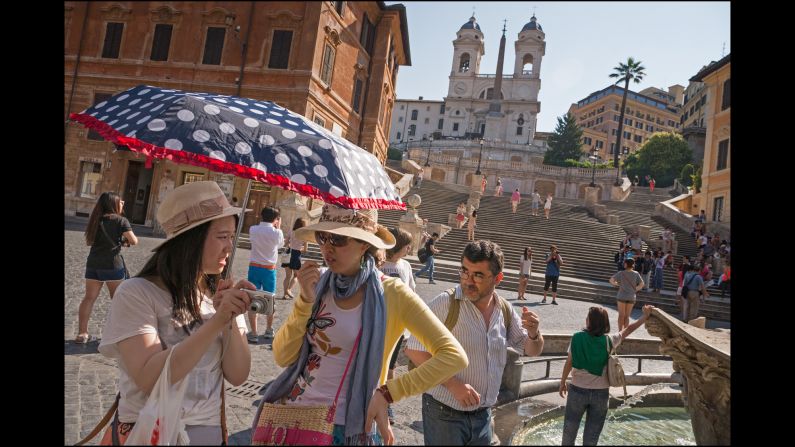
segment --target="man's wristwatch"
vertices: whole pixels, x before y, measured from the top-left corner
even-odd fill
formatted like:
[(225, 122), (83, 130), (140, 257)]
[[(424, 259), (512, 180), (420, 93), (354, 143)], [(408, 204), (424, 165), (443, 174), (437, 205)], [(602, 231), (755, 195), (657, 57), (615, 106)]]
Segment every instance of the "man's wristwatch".
[(389, 404), (393, 403), (393, 399), (388, 388), (386, 384), (385, 384), (376, 389), (376, 390), (382, 394), (382, 395)]
[[(530, 340), (535, 341), (537, 341), (540, 337), (541, 333), (539, 328), (535, 337), (529, 337)], [(529, 336), (529, 334), (527, 335)]]

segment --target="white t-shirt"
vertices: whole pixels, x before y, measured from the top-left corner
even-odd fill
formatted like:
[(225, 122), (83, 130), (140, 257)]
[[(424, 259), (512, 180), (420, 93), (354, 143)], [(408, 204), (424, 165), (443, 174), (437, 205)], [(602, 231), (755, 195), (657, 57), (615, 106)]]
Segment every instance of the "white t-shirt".
[[(606, 372), (607, 364), (606, 364), (600, 376), (596, 376), (583, 369), (572, 368), (572, 384), (580, 388), (593, 389), (602, 389), (610, 387)], [(618, 332), (609, 335), (613, 347), (618, 347), (622, 340), (620, 333)], [(571, 353), (571, 341), (566, 352)]]
[(305, 242), (302, 240), (298, 238), (294, 237), (294, 235), (292, 231), (291, 231), (288, 236), (289, 241), (288, 243), (288, 247), (292, 250), (294, 250), (303, 251)]
[(270, 265), (276, 265), (278, 262), (278, 249), (284, 245), (284, 237), (282, 231), (273, 227), (272, 223), (261, 222), (260, 224), (250, 227), (249, 232), (251, 246), (250, 261), (261, 264)]
[[(337, 306), (331, 292), (327, 292), (322, 298), (316, 321), (322, 322), (308, 330), (307, 335), (310, 339), (310, 352), (307, 365), (285, 401), (286, 405), (308, 406), (313, 405), (330, 405), (334, 399), (356, 339), (362, 326), (361, 315), (363, 307), (361, 304), (353, 309), (345, 310)], [(351, 369), (345, 377), (338, 399), (334, 422), (336, 424), (344, 424), (346, 415), (348, 385)]]
[(547, 197), (545, 203), (544, 208), (547, 209), (551, 209), (552, 199), (551, 197)]
[[(118, 408), (120, 422), (135, 422), (140, 411), (148, 399), (148, 395), (139, 389), (129, 374), (121, 358), (117, 343), (133, 336), (150, 333), (158, 335), (168, 348), (186, 339), (190, 335), (172, 319), (172, 299), (170, 294), (148, 280), (141, 278), (131, 278), (121, 283), (114, 295), (102, 334), (102, 339), (98, 349), (100, 353), (107, 357), (119, 359), (119, 389), (121, 396)], [(188, 381), (183, 403), (183, 408), (186, 417), (197, 417), (200, 422), (194, 425), (220, 425), (220, 387), (222, 383), (220, 363), (223, 335), (219, 332), (217, 337), (193, 369), (186, 377)], [(205, 321), (211, 318), (215, 312), (209, 297), (204, 297), (201, 306), (201, 315)], [(239, 328), (245, 329), (244, 317), (241, 313), (235, 320)], [(193, 331), (197, 330), (199, 326), (194, 326)]]
[(520, 256), (519, 259), (520, 270), (520, 274), (526, 275), (530, 275), (531, 269), (532, 260), (530, 259), (524, 260), (524, 256)]
[(416, 288), (416, 284), (412, 273), (412, 269), (410, 263), (404, 259), (399, 259), (396, 263), (388, 261), (385, 262), (379, 270), (387, 276), (400, 278), (413, 292)]

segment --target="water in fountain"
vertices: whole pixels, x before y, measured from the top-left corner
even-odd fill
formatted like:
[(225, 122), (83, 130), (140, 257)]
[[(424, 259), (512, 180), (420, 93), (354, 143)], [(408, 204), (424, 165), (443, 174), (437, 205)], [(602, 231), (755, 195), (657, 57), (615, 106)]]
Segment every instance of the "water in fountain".
[(642, 401), (645, 396), (654, 391), (669, 387), (672, 384), (662, 383), (656, 383), (648, 386), (639, 392), (633, 395), (627, 399), (617, 408), (614, 411), (608, 419), (608, 421), (612, 420), (620, 414), (624, 410), (631, 407), (636, 404)]
[[(605, 424), (599, 440), (599, 445), (696, 445), (689, 415), (685, 409), (680, 407), (646, 407), (644, 408), (633, 408), (618, 415), (609, 424)], [(563, 433), (564, 417), (560, 416), (543, 422), (522, 428), (512, 437), (511, 445), (560, 445)], [(585, 417), (582, 418), (575, 445), (582, 445), (582, 436), (584, 431)], [(608, 417), (613, 417), (615, 410), (611, 410)]]

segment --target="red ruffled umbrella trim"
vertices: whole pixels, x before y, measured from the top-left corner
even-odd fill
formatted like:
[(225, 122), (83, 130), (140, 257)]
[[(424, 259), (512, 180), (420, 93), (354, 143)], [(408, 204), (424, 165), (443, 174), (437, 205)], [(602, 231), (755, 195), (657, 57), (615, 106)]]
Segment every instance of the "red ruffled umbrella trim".
[(238, 177), (251, 179), (296, 192), (304, 196), (318, 198), (327, 203), (350, 209), (372, 209), (403, 210), (407, 209), (405, 203), (392, 200), (361, 198), (353, 198), (342, 196), (336, 197), (313, 186), (294, 183), (285, 177), (269, 173), (234, 163), (223, 161), (199, 154), (177, 150), (169, 149), (144, 142), (136, 138), (126, 136), (105, 123), (89, 115), (72, 113), (69, 118), (80, 123), (89, 129), (94, 130), (107, 140), (119, 145), (126, 146), (131, 150), (155, 158), (166, 159), (179, 164), (188, 164), (206, 168), (216, 172), (231, 174)]

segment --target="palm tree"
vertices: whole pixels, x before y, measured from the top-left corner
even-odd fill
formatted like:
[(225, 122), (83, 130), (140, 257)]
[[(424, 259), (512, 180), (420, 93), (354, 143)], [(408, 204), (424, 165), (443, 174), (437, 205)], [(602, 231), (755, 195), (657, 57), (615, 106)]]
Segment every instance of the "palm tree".
[(631, 57), (629, 57), (626, 64), (619, 62), (618, 66), (613, 68), (614, 72), (608, 76), (614, 78), (618, 78), (616, 85), (623, 81), (624, 87), (617, 133), (617, 137), (614, 154), (614, 164), (617, 168), (617, 175), (615, 183), (617, 187), (620, 183), (618, 177), (618, 173), (620, 170), (618, 159), (619, 153), (621, 150), (621, 142), (623, 134), (623, 128), (625, 112), (625, 107), (628, 93), (629, 81), (633, 79), (635, 83), (639, 83), (643, 79), (645, 67), (641, 66), (641, 61), (636, 61)]

